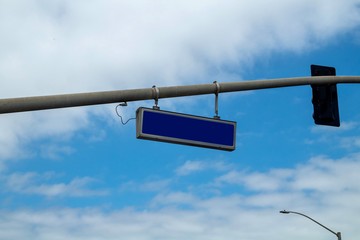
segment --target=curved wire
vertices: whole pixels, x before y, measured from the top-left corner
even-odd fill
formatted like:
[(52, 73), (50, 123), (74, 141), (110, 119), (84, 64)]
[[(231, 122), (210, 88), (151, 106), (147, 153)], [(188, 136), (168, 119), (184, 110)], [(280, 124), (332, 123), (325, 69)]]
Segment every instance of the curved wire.
[(122, 124), (125, 125), (131, 120), (135, 120), (137, 118), (133, 117), (135, 118), (130, 118), (124, 122), (123, 119), (123, 118), (120, 114), (118, 110), (118, 107), (123, 105), (119, 104), (118, 104), (115, 109), (116, 113), (120, 119)]

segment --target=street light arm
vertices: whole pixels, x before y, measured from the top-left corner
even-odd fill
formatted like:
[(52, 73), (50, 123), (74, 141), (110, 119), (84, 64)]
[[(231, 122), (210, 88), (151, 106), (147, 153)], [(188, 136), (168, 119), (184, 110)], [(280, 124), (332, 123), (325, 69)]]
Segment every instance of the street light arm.
[(289, 211), (283, 210), (284, 211), (280, 211), (280, 213), (288, 214), (289, 213), (297, 214), (307, 218), (324, 228), (332, 233), (337, 236), (338, 240), (341, 240), (341, 234), (340, 232), (336, 232), (330, 229), (314, 219), (302, 213), (297, 212), (293, 211)]

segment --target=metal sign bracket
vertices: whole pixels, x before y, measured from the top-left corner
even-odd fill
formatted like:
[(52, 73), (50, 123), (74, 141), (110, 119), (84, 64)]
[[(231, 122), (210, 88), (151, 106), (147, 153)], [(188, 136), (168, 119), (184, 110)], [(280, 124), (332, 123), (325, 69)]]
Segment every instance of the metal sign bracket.
[(215, 94), (215, 114), (214, 119), (220, 119), (220, 116), (218, 114), (218, 97), (220, 90), (220, 86), (218, 82), (216, 81), (212, 82), (214, 83), (216, 87)]

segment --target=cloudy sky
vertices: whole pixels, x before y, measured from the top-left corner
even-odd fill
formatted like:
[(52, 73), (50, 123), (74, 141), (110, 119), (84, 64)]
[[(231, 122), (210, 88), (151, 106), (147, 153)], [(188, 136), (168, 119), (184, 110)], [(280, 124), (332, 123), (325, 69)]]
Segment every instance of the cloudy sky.
[[(134, 119), (123, 125), (115, 110), (116, 104), (0, 115), (0, 240), (20, 239), (118, 239), (135, 240), (185, 239), (202, 240), (239, 239), (250, 240), (273, 239), (336, 239), (335, 235), (301, 216), (279, 214), (279, 210), (286, 209), (307, 214), (342, 235), (343, 239), (355, 239), (359, 236), (360, 188), (360, 141), (359, 86), (352, 84), (338, 85), (341, 128), (334, 128), (315, 125), (312, 118), (311, 87), (307, 86), (223, 94), (218, 97), (220, 118), (237, 122), (236, 151), (228, 152), (136, 139)], [(0, 98), (143, 88), (206, 83), (309, 76), (311, 63), (336, 67), (337, 75), (360, 76), (360, 0), (253, 0), (146, 1), (140, 0), (125, 1), (15, 0), (0, 0)], [(160, 109), (210, 117), (214, 116), (214, 95), (159, 100)], [(138, 107), (153, 107), (154, 101), (128, 102), (128, 107), (117, 108), (124, 120), (133, 118)]]

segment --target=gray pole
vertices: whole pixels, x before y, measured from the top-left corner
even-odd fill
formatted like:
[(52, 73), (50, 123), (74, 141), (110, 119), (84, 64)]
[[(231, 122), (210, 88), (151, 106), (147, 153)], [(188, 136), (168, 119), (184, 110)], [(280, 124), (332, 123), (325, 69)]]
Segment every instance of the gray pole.
[(323, 76), (319, 77), (310, 77), (288, 78), (265, 80), (259, 80), (232, 82), (226, 82), (215, 84), (205, 84), (181, 86), (137, 89), (97, 92), (56, 95), (0, 99), (0, 114), (7, 113), (30, 111), (70, 107), (83, 106), (102, 104), (126, 102), (152, 99), (159, 98), (167, 98), (198, 95), (221, 93), (252, 90), (285, 87), (316, 84), (356, 83), (360, 83), (360, 76)]
[(338, 240), (341, 240), (341, 234), (340, 232), (336, 232), (330, 229), (317, 221), (310, 217), (302, 213), (292, 211), (282, 210), (284, 211), (280, 211), (280, 213), (287, 214), (291, 213), (296, 214), (303, 216), (307, 218), (324, 228), (337, 236)]

